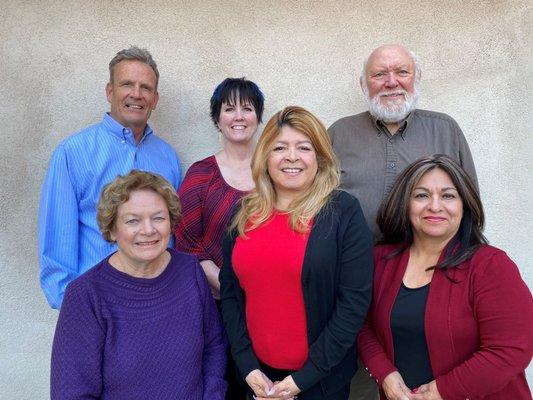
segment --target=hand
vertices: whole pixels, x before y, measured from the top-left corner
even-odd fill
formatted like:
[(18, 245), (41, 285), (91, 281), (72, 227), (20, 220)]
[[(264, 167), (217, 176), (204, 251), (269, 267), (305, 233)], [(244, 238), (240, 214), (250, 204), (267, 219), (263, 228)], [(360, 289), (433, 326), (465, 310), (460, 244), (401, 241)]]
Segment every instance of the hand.
[(212, 293), (214, 299), (219, 300), (220, 298), (220, 289), (219, 274), (220, 270), (212, 260), (201, 260), (200, 263), (205, 274)]
[(245, 379), (247, 383), (252, 390), (257, 398), (268, 397), (271, 392), (273, 385), (272, 381), (264, 374), (258, 369), (255, 369), (248, 374)]
[(301, 391), (297, 386), (294, 381), (291, 375), (286, 377), (286, 378), (279, 382), (276, 382), (273, 387), (272, 396), (283, 400), (287, 400), (292, 398), (301, 392)]
[(427, 384), (422, 385), (416, 389), (412, 390), (414, 394), (412, 398), (414, 400), (443, 400), (438, 390), (435, 379)]
[(386, 376), (382, 384), (382, 388), (388, 400), (410, 400), (414, 398), (412, 393), (410, 389), (406, 386), (399, 372), (395, 371)]

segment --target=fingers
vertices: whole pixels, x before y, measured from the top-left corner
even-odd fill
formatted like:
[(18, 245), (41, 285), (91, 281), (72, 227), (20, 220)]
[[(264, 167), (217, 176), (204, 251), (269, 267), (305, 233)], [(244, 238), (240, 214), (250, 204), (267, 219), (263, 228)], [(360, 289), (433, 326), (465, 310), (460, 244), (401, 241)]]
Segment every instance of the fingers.
[(252, 389), (256, 396), (261, 397), (268, 397), (271, 392), (273, 383), (258, 369), (252, 371), (247, 375), (245, 379), (250, 388)]
[(292, 377), (290, 375), (280, 382), (275, 384), (272, 389), (273, 389), (273, 396), (277, 396), (284, 400), (290, 399), (295, 397), (300, 391), (300, 390), (295, 383)]

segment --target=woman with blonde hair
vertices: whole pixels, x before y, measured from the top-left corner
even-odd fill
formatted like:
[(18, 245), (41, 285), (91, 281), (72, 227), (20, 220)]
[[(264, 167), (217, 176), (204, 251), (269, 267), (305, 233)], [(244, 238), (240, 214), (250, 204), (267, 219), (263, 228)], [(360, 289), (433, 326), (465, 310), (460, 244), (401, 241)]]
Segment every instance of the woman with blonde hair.
[(339, 184), (338, 166), (324, 125), (311, 112), (293, 105), (278, 112), (268, 122), (259, 140), (252, 159), (252, 173), (256, 189), (243, 199), (223, 243), (223, 265), (220, 276), (223, 319), (236, 363), (252, 394), (260, 398), (290, 399), (297, 395), (299, 399), (348, 399), (351, 378), (357, 369), (355, 339), (365, 317), (371, 296), (372, 258), (372, 238), (358, 202), (353, 196), (337, 189)]

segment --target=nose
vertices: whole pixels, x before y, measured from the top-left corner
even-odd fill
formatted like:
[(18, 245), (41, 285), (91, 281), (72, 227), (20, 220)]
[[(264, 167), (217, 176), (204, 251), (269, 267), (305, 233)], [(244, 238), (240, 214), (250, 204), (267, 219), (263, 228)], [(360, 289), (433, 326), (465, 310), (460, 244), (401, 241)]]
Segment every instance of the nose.
[(297, 161), (299, 157), (296, 148), (291, 146), (291, 147), (288, 148), (286, 154), (286, 158), (287, 160), (292, 162)]
[(131, 91), (130, 95), (135, 98), (140, 98), (141, 96), (141, 90), (140, 85), (134, 85)]
[(141, 233), (145, 235), (150, 235), (154, 233), (155, 232), (155, 228), (150, 219), (147, 219), (142, 223), (141, 228)]
[(387, 74), (385, 83), (387, 87), (394, 87), (398, 86), (398, 83), (396, 75), (394, 71), (391, 71)]
[(243, 113), (241, 109), (237, 108), (235, 111), (235, 119), (238, 120), (243, 120)]
[(429, 204), (429, 210), (433, 212), (437, 212), (441, 210), (441, 201), (438, 195), (434, 195), (436, 196), (431, 196)]

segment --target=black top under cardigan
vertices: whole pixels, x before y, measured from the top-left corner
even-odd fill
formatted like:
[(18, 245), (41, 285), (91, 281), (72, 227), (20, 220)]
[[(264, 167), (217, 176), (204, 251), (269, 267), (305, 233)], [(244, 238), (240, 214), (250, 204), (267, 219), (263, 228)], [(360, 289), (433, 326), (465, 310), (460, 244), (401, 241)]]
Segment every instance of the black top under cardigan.
[[(302, 392), (319, 383), (326, 394), (333, 392), (348, 383), (357, 370), (355, 339), (364, 321), (371, 299), (373, 268), (372, 237), (357, 199), (343, 190), (335, 190), (327, 203), (315, 218), (306, 247), (301, 277), (307, 324), (308, 358), (302, 368), (291, 375)], [(244, 294), (232, 267), (232, 253), (237, 233), (233, 231), (225, 236), (223, 244), (223, 264), (220, 275), (222, 311), (223, 320), (231, 344), (233, 357), (243, 377), (253, 370), (261, 368), (252, 348), (246, 325)]]

